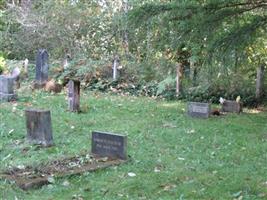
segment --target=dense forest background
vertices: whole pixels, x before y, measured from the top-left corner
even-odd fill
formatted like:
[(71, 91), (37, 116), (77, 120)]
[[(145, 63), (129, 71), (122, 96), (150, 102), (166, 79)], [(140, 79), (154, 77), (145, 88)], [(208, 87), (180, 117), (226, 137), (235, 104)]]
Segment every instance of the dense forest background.
[[(12, 59), (20, 60), (29, 59), (33, 64), (38, 49), (45, 48), (49, 52), (53, 78), (64, 84), (68, 78), (75, 77), (82, 80), (85, 88), (135, 95), (143, 95), (163, 97), (169, 99), (182, 99), (217, 102), (220, 96), (229, 99), (235, 99), (238, 95), (246, 105), (256, 105), (263, 102), (265, 98), (264, 76), (267, 60), (267, 1), (261, 0), (121, 0), (0, 0), (1, 11), (0, 18), (0, 51), (1, 55), (0, 64), (0, 72), (5, 70), (4, 61)], [(120, 76), (116, 80), (112, 79), (112, 68), (115, 62), (118, 66)], [(63, 64), (68, 59), (68, 66)]]

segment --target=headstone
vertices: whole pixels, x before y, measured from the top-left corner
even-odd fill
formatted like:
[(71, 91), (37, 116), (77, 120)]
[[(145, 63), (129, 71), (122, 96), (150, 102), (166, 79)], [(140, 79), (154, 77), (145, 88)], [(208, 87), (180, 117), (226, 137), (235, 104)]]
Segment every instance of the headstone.
[(14, 78), (10, 76), (0, 75), (0, 101), (9, 101), (16, 100), (17, 96), (14, 91)]
[(189, 102), (188, 105), (188, 114), (193, 117), (208, 118), (210, 114), (210, 104), (208, 103), (193, 102)]
[(239, 102), (227, 100), (225, 100), (222, 104), (221, 111), (224, 112), (231, 112), (238, 113), (242, 112), (242, 104)]
[(20, 88), (20, 71), (19, 67), (15, 67), (12, 72), (11, 75), (11, 77), (15, 78), (14, 79), (14, 83), (17, 89)]
[(24, 67), (24, 72), (26, 79), (28, 76), (28, 70), (29, 60), (26, 58), (24, 61), (23, 65)]
[(70, 80), (68, 84), (68, 100), (69, 110), (72, 112), (79, 112), (80, 110), (80, 81), (72, 80)]
[(125, 160), (127, 159), (127, 136), (119, 135), (120, 134), (107, 133), (103, 132), (93, 131), (92, 134), (92, 153), (97, 155), (100, 156), (106, 157), (117, 158)]
[(43, 146), (49, 146), (53, 145), (52, 127), (51, 124), (51, 115), (49, 110), (43, 110), (37, 109), (29, 108), (25, 110), (26, 121), (27, 133), (27, 140), (32, 143), (36, 144), (40, 144)]
[(39, 49), (36, 58), (36, 71), (35, 84), (35, 88), (40, 88), (44, 87), (45, 84), (48, 80), (48, 72), (49, 68), (48, 61), (49, 56), (47, 51), (44, 49)]

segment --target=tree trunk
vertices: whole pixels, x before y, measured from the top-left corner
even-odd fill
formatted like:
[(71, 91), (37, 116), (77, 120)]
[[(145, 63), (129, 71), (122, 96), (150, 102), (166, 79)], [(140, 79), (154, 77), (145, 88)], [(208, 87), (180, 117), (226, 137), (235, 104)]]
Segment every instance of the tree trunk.
[(196, 86), (196, 82), (197, 72), (196, 66), (194, 62), (190, 61), (190, 78), (192, 82), (193, 86)]
[(181, 87), (181, 80), (182, 72), (181, 74), (182, 70), (182, 64), (180, 63), (177, 64), (176, 73), (176, 95), (178, 96), (180, 95)]
[(264, 81), (264, 65), (262, 65), (258, 67), (257, 70), (256, 86), (256, 99), (259, 100), (260, 100), (263, 95)]
[(118, 77), (118, 69), (119, 61), (119, 57), (116, 55), (113, 61), (113, 81), (116, 81)]
[(125, 19), (124, 17), (125, 21), (124, 27), (123, 40), (123, 44), (126, 55), (130, 54), (129, 53), (128, 33), (127, 20), (128, 22), (128, 11), (129, 9), (128, 0), (123, 0), (122, 3), (123, 15), (124, 13)]

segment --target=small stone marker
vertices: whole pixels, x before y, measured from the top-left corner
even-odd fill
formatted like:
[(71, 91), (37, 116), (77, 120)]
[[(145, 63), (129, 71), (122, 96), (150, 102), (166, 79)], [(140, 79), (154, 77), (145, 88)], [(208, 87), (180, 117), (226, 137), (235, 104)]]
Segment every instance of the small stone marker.
[(68, 84), (68, 100), (69, 110), (72, 112), (79, 112), (80, 110), (80, 81), (72, 80), (70, 80)]
[(221, 107), (222, 112), (231, 112), (238, 113), (242, 112), (242, 104), (239, 102), (227, 100), (225, 100), (222, 105), (222, 109)]
[(191, 102), (190, 102), (188, 104), (188, 114), (192, 117), (208, 118), (210, 114), (210, 104), (208, 103)]
[(40, 144), (43, 146), (49, 146), (53, 145), (52, 129), (51, 124), (51, 115), (49, 110), (42, 110), (30, 108), (29, 108), (25, 110), (26, 121), (27, 133), (27, 140), (35, 144)]
[(10, 76), (8, 76), (0, 75), (0, 101), (9, 101), (16, 100), (17, 96), (14, 91), (14, 78)]
[(92, 153), (100, 156), (104, 156), (126, 160), (127, 158), (127, 136), (119, 135), (120, 134), (107, 133), (103, 132), (93, 131), (92, 134)]
[(36, 73), (35, 82), (34, 86), (36, 89), (44, 87), (45, 84), (48, 80), (48, 72), (49, 68), (48, 61), (49, 57), (48, 52), (44, 49), (39, 49), (36, 58)]

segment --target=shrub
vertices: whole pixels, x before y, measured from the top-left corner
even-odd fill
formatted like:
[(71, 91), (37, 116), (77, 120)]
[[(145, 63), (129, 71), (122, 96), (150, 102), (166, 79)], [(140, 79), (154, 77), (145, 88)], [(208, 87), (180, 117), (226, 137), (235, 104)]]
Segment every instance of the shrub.
[(0, 56), (0, 74), (2, 74), (6, 69), (6, 62), (4, 58), (5, 57)]

